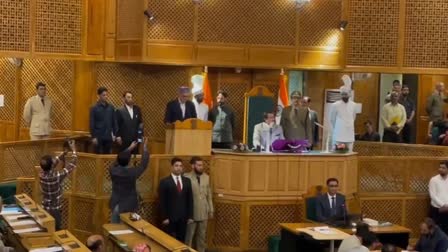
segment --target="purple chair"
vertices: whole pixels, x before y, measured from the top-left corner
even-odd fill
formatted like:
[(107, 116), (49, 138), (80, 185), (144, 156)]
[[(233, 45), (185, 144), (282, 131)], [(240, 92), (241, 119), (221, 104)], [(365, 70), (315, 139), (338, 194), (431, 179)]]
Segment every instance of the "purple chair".
[(311, 145), (307, 139), (303, 140), (284, 140), (278, 139), (273, 142), (271, 146), (272, 146), (272, 152), (277, 153), (298, 153), (307, 152), (311, 146)]

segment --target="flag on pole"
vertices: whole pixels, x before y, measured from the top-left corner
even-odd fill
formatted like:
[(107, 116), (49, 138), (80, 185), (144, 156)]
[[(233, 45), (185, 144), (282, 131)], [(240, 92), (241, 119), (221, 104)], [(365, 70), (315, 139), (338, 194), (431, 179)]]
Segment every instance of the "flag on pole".
[(204, 103), (208, 105), (208, 106), (210, 110), (213, 106), (213, 99), (211, 91), (211, 89), (208, 77), (208, 68), (206, 65), (204, 68), (203, 76), (204, 78), (203, 83)]
[(278, 97), (277, 110), (276, 121), (278, 125), (280, 123), (281, 115), (283, 108), (289, 105), (289, 101), (287, 85), (287, 74), (286, 76), (283, 69), (281, 69), (279, 84), (279, 90)]

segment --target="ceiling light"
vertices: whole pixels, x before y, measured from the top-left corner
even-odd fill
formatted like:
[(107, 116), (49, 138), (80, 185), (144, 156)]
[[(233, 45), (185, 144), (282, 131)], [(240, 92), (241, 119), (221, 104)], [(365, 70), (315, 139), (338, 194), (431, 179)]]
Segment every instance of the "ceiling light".
[(348, 21), (344, 20), (343, 20), (341, 21), (340, 22), (339, 29), (342, 31), (344, 31), (346, 28), (348, 24)]
[(144, 11), (144, 15), (148, 18), (149, 21), (151, 21), (155, 19), (155, 17), (152, 12), (148, 9)]

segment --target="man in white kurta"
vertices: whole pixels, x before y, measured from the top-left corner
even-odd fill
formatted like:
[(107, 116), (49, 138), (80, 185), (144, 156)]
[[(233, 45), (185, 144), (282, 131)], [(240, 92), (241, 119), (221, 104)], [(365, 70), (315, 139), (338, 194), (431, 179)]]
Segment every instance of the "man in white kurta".
[(193, 101), (195, 105), (197, 116), (197, 118), (204, 121), (208, 121), (208, 117), (209, 109), (208, 105), (203, 102), (204, 98), (204, 94), (202, 93), (202, 89), (200, 93), (194, 94), (195, 99)]
[[(354, 151), (353, 150), (353, 143), (355, 139), (354, 123), (356, 118), (356, 103), (350, 100), (351, 88), (347, 85), (340, 88), (341, 94), (341, 100), (337, 101), (332, 104), (330, 114), (330, 120), (332, 131), (332, 138), (334, 144), (345, 144), (350, 152)], [(350, 85), (351, 87), (351, 80)]]
[(281, 126), (275, 124), (275, 114), (272, 112), (264, 113), (264, 122), (258, 124), (254, 126), (253, 139), (252, 143), (255, 148), (260, 147), (260, 150), (264, 150), (268, 152), (270, 151), (270, 147), (272, 143), (276, 140), (280, 139), (284, 139), (283, 131)]

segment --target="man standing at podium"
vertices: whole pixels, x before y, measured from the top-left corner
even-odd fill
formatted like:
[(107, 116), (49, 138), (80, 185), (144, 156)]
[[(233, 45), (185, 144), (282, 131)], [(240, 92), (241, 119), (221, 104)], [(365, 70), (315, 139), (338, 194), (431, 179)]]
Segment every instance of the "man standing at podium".
[(183, 121), (192, 118), (197, 118), (197, 115), (194, 103), (191, 101), (189, 99), (191, 95), (189, 87), (183, 86), (179, 88), (178, 94), (178, 98), (169, 102), (166, 107), (165, 117), (164, 122), (168, 124), (173, 123), (177, 121)]
[(159, 188), (159, 201), (163, 226), (164, 226), (167, 233), (181, 242), (185, 242), (185, 237), (187, 225), (193, 223), (193, 200), (192, 187), (190, 179), (182, 176), (183, 168), (183, 164), (181, 159), (174, 157), (171, 161), (171, 174), (160, 181)]
[(265, 112), (263, 116), (265, 121), (256, 125), (255, 124), (253, 135), (253, 146), (258, 149), (263, 150), (268, 150), (273, 142), (278, 139), (284, 139), (283, 131), (281, 127), (275, 124), (275, 112)]
[(30, 129), (30, 136), (31, 140), (47, 139), (49, 137), (51, 129), (50, 120), (52, 107), (52, 103), (50, 99), (46, 96), (46, 84), (39, 82), (36, 86), (37, 95), (32, 97), (28, 99), (24, 107), (23, 116), (26, 123)]
[(302, 97), (301, 93), (298, 91), (294, 91), (291, 95), (292, 106), (286, 107), (282, 110), (280, 124), (282, 126), (285, 138), (285, 139), (290, 140), (303, 140), (307, 139), (311, 145), (312, 142), (312, 128), (311, 121), (309, 115), (309, 111), (307, 107), (301, 107), (300, 104)]
[(336, 178), (329, 178), (326, 183), (328, 192), (320, 196), (316, 200), (316, 217), (318, 222), (325, 222), (341, 220), (347, 215), (346, 208), (345, 196), (339, 193), (338, 194), (339, 182)]
[(235, 115), (233, 109), (226, 103), (228, 95), (226, 92), (219, 90), (217, 97), (217, 105), (214, 106), (210, 112), (209, 116), (209, 120), (213, 122), (212, 137), (212, 148), (231, 148), (233, 141), (233, 132), (235, 125)]
[[(143, 138), (143, 123), (141, 111), (139, 107), (134, 105), (133, 94), (128, 91), (123, 94), (124, 105), (116, 110), (117, 129), (117, 136), (116, 140), (120, 147), (119, 152), (125, 151), (131, 144), (134, 141), (141, 143)], [(138, 154), (138, 148), (137, 146), (131, 154)]]

